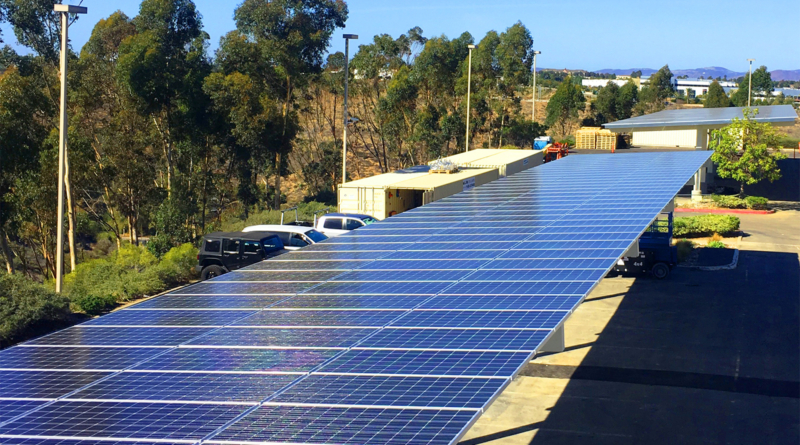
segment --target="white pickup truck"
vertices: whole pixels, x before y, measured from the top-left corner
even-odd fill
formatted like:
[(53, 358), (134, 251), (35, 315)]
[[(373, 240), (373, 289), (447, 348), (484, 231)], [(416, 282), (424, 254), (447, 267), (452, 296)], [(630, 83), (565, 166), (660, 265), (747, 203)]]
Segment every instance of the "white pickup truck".
[(330, 237), (337, 236), (378, 221), (370, 215), (361, 214), (339, 213), (329, 213), (320, 217), (316, 223), (316, 230)]

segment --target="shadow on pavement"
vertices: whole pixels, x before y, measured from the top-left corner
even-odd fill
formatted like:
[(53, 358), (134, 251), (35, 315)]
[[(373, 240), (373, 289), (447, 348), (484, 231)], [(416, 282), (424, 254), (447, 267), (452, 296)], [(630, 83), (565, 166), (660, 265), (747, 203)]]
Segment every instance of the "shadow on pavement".
[[(676, 269), (669, 280), (637, 279), (579, 367), (531, 363), (521, 374), (530, 376), (571, 379), (545, 420), (537, 425), (538, 431), (531, 444), (666, 444), (715, 443), (740, 444), (800, 444), (800, 266), (797, 254), (750, 251), (741, 251), (737, 269), (708, 272)], [(474, 444), (487, 442), (477, 437), (469, 442)], [(506, 437), (505, 431), (491, 436)]]

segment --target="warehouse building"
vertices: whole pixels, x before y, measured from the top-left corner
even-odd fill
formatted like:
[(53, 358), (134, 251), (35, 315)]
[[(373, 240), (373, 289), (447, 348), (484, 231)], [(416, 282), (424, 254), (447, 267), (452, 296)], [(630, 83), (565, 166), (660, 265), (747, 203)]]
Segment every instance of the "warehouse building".
[(508, 176), (541, 164), (543, 159), (543, 150), (478, 149), (445, 158), (460, 168), (455, 173), (433, 173), (428, 165), (418, 166), (398, 171), (361, 179), (343, 184), (339, 188), (338, 206), (340, 212), (367, 214), (379, 219), (383, 219), (410, 209), (418, 207), (495, 180), (501, 177)]
[[(728, 107), (726, 108), (701, 108), (668, 110), (604, 124), (602, 127), (616, 133), (624, 133), (631, 134), (631, 146), (636, 147), (647, 147), (669, 149), (681, 149), (708, 150), (711, 132), (730, 124), (733, 118), (742, 118), (744, 107)], [(780, 126), (792, 126), (799, 117), (791, 105), (752, 107), (759, 111), (754, 120)], [(693, 196), (699, 198), (701, 192), (705, 191), (708, 173), (712, 172), (713, 164), (709, 161), (704, 168), (699, 171), (694, 184)]]

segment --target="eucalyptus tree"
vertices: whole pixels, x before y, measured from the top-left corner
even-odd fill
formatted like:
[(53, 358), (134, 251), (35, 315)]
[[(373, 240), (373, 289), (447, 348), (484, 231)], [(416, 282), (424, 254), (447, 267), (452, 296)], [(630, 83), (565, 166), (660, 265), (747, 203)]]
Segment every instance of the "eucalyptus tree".
[[(346, 3), (334, 0), (246, 0), (235, 10), (234, 17), (238, 32), (253, 46), (258, 57), (249, 66), (257, 65), (264, 69), (260, 78), (281, 107), (281, 130), (279, 143), (273, 147), (275, 163), (275, 189), (274, 206), (279, 207), (281, 198), (280, 178), (286, 162), (285, 156), (291, 149), (295, 133), (292, 129), (297, 127), (297, 117), (292, 113), (296, 100), (295, 90), (303, 87), (314, 74), (321, 71), (324, 57), (332, 35), (335, 30), (344, 26), (348, 13)], [(246, 69), (241, 72), (254, 77), (257, 73)]]

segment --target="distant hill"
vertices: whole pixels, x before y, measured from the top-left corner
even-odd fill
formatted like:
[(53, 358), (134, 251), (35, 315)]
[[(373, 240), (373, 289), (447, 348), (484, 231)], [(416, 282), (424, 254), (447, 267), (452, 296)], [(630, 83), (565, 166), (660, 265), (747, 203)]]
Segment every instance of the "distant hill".
[[(739, 77), (744, 76), (747, 72), (735, 72), (723, 67), (704, 67), (706, 68), (686, 69), (673, 69), (672, 72), (677, 76), (687, 76), (693, 78), (697, 78), (701, 76), (705, 78), (711, 77), (714, 78), (727, 76), (728, 79), (735, 79)], [(788, 80), (795, 81), (800, 80), (800, 70), (772, 70), (771, 74), (773, 81)], [(652, 75), (658, 70), (647, 68), (633, 68), (631, 69), (606, 69), (595, 71), (599, 73), (612, 73), (618, 75), (628, 75), (634, 71), (641, 70), (644, 76)]]

